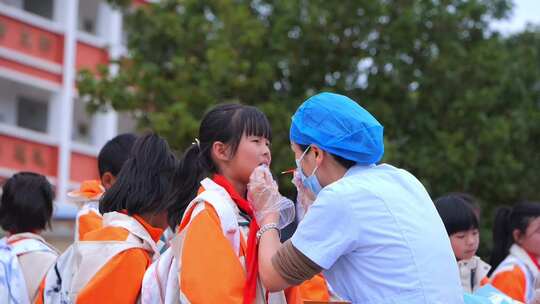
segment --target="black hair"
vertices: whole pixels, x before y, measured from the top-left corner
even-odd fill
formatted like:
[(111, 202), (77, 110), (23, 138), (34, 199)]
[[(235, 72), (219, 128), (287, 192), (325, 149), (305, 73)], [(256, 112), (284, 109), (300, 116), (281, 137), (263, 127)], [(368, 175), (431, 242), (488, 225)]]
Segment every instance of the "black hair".
[(218, 172), (218, 168), (212, 159), (211, 152), (214, 142), (221, 142), (230, 146), (231, 155), (235, 155), (242, 136), (261, 136), (271, 141), (271, 129), (270, 124), (265, 114), (260, 111), (256, 107), (238, 104), (224, 104), (216, 106), (206, 113), (202, 120), (199, 128), (198, 143), (193, 143), (183, 154), (174, 178), (174, 189), (170, 196), (169, 225), (174, 228), (178, 225), (187, 206), (195, 197), (198, 190), (200, 181)]
[(109, 172), (116, 177), (120, 171), (124, 163), (128, 158), (132, 147), (137, 138), (137, 136), (131, 133), (124, 133), (126, 134), (121, 134), (108, 141), (102, 148), (99, 153), (97, 159), (98, 163), (98, 167), (100, 178), (107, 172)]
[(471, 194), (462, 192), (452, 192), (447, 195), (451, 195), (459, 197), (469, 204), (469, 205), (472, 209), (477, 217), (478, 218), (480, 219), (481, 210), (481, 206), (477, 199)]
[(0, 225), (6, 232), (15, 233), (32, 232), (50, 227), (50, 221), (53, 211), (53, 204), (54, 194), (51, 185), (43, 175), (31, 172), (21, 172), (14, 175), (5, 182), (2, 193), (0, 207)]
[(515, 242), (513, 231), (517, 229), (522, 233), (525, 233), (531, 221), (535, 218), (540, 217), (540, 203), (536, 202), (523, 202), (511, 207), (504, 206), (497, 209), (493, 229), (493, 248), (490, 260), (490, 264), (494, 270), (506, 257), (509, 253), (510, 246)]
[[(328, 152), (328, 154), (332, 157), (342, 166), (346, 169), (348, 169), (354, 166), (357, 162), (342, 157)], [(298, 144), (298, 146), (304, 151), (311, 145), (302, 145)]]
[(449, 236), (455, 233), (472, 229), (478, 229), (479, 225), (478, 218), (472, 209), (471, 204), (458, 194), (448, 194), (435, 200), (434, 204), (443, 222)]
[(100, 201), (99, 207), (100, 213), (105, 213), (115, 211), (127, 210), (129, 215), (150, 213), (156, 214), (167, 209), (164, 199), (165, 194), (170, 190), (172, 177), (177, 163), (176, 158), (171, 151), (167, 142), (162, 138), (154, 133), (150, 133), (142, 136), (137, 139), (133, 146), (130, 156), (126, 161), (119, 173), (116, 181), (113, 185), (104, 195)]

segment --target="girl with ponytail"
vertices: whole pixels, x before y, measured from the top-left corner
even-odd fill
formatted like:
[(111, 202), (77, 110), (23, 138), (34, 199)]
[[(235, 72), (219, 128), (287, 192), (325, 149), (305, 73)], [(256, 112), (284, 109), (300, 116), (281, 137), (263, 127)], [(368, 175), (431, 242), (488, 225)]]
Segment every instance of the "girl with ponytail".
[[(66, 253), (65, 258), (57, 267), (63, 271), (60, 279), (55, 293), (45, 288), (43, 303), (136, 303), (139, 299), (142, 281), (146, 270), (159, 255), (156, 244), (167, 225), (167, 202), (164, 197), (169, 191), (177, 163), (176, 159), (165, 140), (156, 134), (150, 133), (140, 137), (135, 141), (128, 158), (123, 165), (114, 184), (102, 197), (99, 204), (99, 210), (103, 215), (102, 227), (84, 234)], [(54, 275), (54, 271), (48, 273), (46, 282), (56, 282), (48, 275)]]
[(490, 264), (495, 268), (490, 278), (491, 284), (495, 287), (514, 299), (528, 304), (533, 298), (536, 278), (540, 272), (540, 203), (534, 202), (523, 202), (512, 207), (502, 207), (497, 210), (494, 225), (493, 234), (494, 246), (490, 260)]
[(251, 206), (247, 200), (247, 186), (251, 174), (255, 168), (261, 165), (270, 165), (271, 161), (270, 145), (271, 139), (271, 130), (269, 122), (265, 115), (255, 107), (236, 104), (218, 105), (210, 110), (201, 121), (198, 137), (186, 151), (180, 161), (174, 180), (174, 190), (170, 197), (172, 202), (169, 208), (169, 225), (176, 228), (176, 233), (168, 249), (150, 268), (145, 275), (142, 292), (142, 303), (155, 303), (158, 298), (164, 303), (175, 303), (179, 300), (184, 303), (285, 303), (286, 299), (283, 292), (269, 294), (263, 289), (258, 276), (257, 244), (256, 234), (259, 228)]

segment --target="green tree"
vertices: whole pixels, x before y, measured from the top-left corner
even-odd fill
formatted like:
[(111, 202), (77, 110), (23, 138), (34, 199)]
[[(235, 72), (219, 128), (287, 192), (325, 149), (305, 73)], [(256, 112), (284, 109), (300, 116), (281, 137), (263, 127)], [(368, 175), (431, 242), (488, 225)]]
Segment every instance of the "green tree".
[[(489, 30), (489, 21), (507, 16), (511, 9), (511, 1), (507, 0), (362, 0), (325, 1), (290, 0), (284, 1), (240, 0), (166, 0), (133, 9), (126, 0), (109, 0), (127, 13), (125, 29), (128, 33), (128, 56), (116, 62), (118, 73), (114, 75), (109, 67), (100, 67), (98, 75), (82, 71), (78, 84), (81, 95), (88, 99), (90, 111), (108, 108), (135, 113), (141, 128), (150, 127), (165, 136), (175, 148), (182, 150), (192, 142), (202, 115), (214, 104), (224, 102), (239, 102), (258, 106), (269, 116), (274, 130), (273, 155), (275, 171), (290, 168), (294, 162), (288, 147), (289, 117), (305, 98), (319, 91), (332, 91), (348, 95), (375, 114), (385, 127), (386, 161), (408, 169), (421, 179), (434, 197), (452, 191), (467, 191), (481, 199), (489, 217), (492, 206), (537, 197), (540, 167), (537, 139), (539, 134), (540, 46), (537, 30), (506, 38)], [(291, 185), (281, 176), (281, 184), (290, 191)]]

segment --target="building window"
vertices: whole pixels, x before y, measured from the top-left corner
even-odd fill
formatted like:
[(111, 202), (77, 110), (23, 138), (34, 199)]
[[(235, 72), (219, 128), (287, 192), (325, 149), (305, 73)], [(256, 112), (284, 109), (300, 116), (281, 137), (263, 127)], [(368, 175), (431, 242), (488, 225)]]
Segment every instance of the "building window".
[(94, 20), (90, 19), (85, 19), (83, 20), (82, 21), (82, 30), (85, 32), (89, 33), (94, 34), (95, 32)]
[(53, 19), (53, 0), (25, 0), (23, 6), (24, 10), (29, 12), (51, 20)]
[(0, 0), (0, 3), (4, 3), (6, 4), (40, 16), (49, 19), (53, 20), (53, 14), (54, 0)]
[(88, 113), (86, 109), (86, 104), (80, 99), (74, 99), (73, 117), (72, 140), (82, 143), (89, 144), (91, 145), (93, 142), (93, 133), (92, 131), (93, 115)]
[(99, 14), (100, 9), (99, 8), (102, 2), (101, 0), (87, 0), (83, 1), (79, 1), (78, 14), (78, 29), (82, 31), (94, 35), (98, 35), (96, 27), (98, 23), (100, 12)]
[(37, 100), (32, 98), (24, 97), (17, 97), (17, 126), (29, 129), (40, 132), (47, 133), (48, 111), (48, 103), (45, 101)]

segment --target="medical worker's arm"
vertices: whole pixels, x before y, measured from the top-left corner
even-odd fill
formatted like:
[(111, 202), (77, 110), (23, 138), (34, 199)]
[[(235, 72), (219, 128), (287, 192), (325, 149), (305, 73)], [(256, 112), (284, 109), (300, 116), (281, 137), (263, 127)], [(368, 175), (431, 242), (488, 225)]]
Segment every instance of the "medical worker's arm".
[[(264, 286), (271, 292), (286, 289), (290, 284), (283, 278), (279, 274), (272, 264), (272, 258), (281, 246), (280, 238), (277, 230), (271, 229), (262, 235), (259, 241), (259, 275)], [(266, 224), (275, 223), (279, 220), (279, 213), (270, 214), (263, 219), (260, 224), (261, 227)]]
[[(266, 166), (259, 166), (253, 172), (250, 177), (250, 181), (248, 185), (248, 198), (253, 208), (258, 223), (261, 229), (268, 225), (278, 225), (280, 218), (280, 201), (282, 197), (274, 180), (269, 170)], [(272, 264), (272, 258), (280, 247), (281, 245), (278, 231), (274, 229), (270, 229), (263, 233), (259, 241), (259, 275), (264, 286), (271, 291), (276, 291), (284, 289), (290, 285), (285, 279), (281, 277)]]
[[(259, 273), (262, 281), (266, 288), (272, 291), (281, 290), (291, 285), (299, 285), (303, 282), (310, 279), (322, 271), (322, 268), (312, 261), (298, 250), (294, 246), (289, 240), (282, 244), (280, 242), (279, 235), (275, 232), (267, 231), (261, 236), (259, 248)], [(273, 219), (268, 219), (262, 223), (273, 223)]]
[[(275, 229), (264, 231), (259, 242), (259, 274), (265, 287), (271, 291), (281, 290), (291, 285), (297, 285), (319, 273), (322, 269), (310, 260), (293, 246), (289, 241), (282, 246), (280, 242), (279, 235)], [(284, 200), (278, 190), (277, 185), (273, 179), (267, 167), (257, 167), (251, 176), (248, 186), (248, 197), (254, 209), (259, 224), (262, 229), (269, 224), (278, 224), (283, 216)]]

